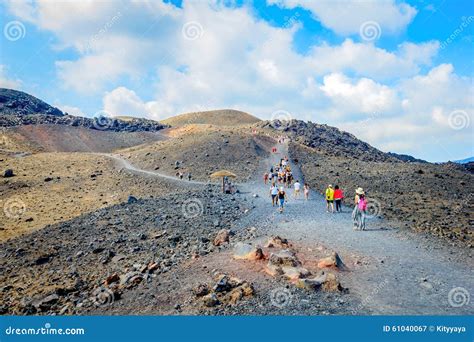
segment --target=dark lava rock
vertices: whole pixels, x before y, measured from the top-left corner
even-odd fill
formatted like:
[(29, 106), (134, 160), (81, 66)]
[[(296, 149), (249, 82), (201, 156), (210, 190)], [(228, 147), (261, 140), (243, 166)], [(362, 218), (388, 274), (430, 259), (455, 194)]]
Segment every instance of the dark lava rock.
[(129, 195), (127, 202), (128, 204), (132, 204), (137, 202), (138, 200), (137, 198), (131, 195)]
[(14, 173), (12, 169), (7, 169), (6, 171), (5, 169), (4, 176), (6, 178), (13, 177), (14, 175)]

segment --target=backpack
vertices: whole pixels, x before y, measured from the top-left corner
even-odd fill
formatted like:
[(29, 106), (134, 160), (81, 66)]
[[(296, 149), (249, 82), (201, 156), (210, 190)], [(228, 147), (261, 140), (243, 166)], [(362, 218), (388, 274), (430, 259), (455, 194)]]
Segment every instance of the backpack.
[(358, 204), (358, 209), (363, 210), (361, 211), (365, 211), (367, 207), (367, 200), (364, 198), (360, 198)]

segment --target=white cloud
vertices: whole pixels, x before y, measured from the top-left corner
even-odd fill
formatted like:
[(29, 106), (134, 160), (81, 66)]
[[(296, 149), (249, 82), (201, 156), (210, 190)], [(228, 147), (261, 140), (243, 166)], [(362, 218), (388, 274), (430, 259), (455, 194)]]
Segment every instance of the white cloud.
[(21, 80), (17, 79), (13, 79), (8, 76), (6, 66), (0, 64), (0, 87), (3, 88), (9, 88), (18, 90), (21, 86), (22, 84)]
[(394, 0), (366, 0), (362, 1), (330, 0), (307, 1), (301, 0), (266, 0), (271, 4), (277, 4), (283, 7), (290, 8), (301, 7), (310, 11), (316, 20), (320, 21), (322, 25), (341, 35), (359, 34), (360, 26), (365, 22), (370, 21), (374, 21), (378, 23), (382, 30), (382, 34), (392, 34), (397, 33), (405, 29), (415, 16), (417, 11), (414, 7), (402, 2), (400, 3)]
[(338, 107), (341, 114), (349, 114), (362, 113), (372, 115), (379, 115), (379, 113), (392, 113), (396, 107), (397, 97), (395, 91), (385, 85), (379, 84), (368, 78), (362, 78), (355, 81), (341, 74), (330, 74), (324, 77), (323, 85), (320, 88), (332, 101), (334, 107)]
[(80, 108), (73, 106), (57, 104), (55, 104), (55, 107), (59, 108), (63, 113), (66, 113), (70, 115), (85, 117), (86, 116), (82, 111)]
[(155, 101), (145, 102), (140, 99), (135, 92), (124, 87), (119, 87), (105, 94), (103, 101), (104, 110), (114, 116), (124, 116), (145, 117), (157, 119), (160, 117), (158, 110), (158, 106)]

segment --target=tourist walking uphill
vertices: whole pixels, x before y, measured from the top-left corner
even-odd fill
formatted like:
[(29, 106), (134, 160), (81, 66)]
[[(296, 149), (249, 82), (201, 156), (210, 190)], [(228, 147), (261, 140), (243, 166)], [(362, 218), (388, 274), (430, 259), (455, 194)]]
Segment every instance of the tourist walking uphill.
[(365, 230), (366, 221), (366, 217), (367, 200), (363, 188), (360, 187), (355, 190), (356, 193), (354, 199), (354, 208), (352, 213), (353, 225), (353, 230)]
[(336, 212), (342, 212), (342, 202), (343, 198), (344, 198), (342, 189), (340, 189), (338, 185), (335, 185), (334, 191), (334, 195), (335, 207)]
[(331, 184), (330, 183), (325, 191), (325, 196), (327, 204), (327, 212), (329, 213), (330, 207), (333, 214), (334, 210), (334, 189), (333, 189)]

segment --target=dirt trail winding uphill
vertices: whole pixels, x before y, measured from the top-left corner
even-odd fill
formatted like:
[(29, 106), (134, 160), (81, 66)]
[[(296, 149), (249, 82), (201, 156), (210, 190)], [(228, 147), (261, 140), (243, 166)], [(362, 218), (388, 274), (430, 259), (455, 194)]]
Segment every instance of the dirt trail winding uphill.
[(159, 177), (168, 180), (179, 183), (192, 184), (199, 184), (203, 185), (205, 184), (209, 184), (209, 182), (204, 182), (184, 179), (180, 179), (175, 176), (172, 176), (154, 171), (146, 170), (137, 167), (133, 165), (128, 161), (117, 155), (111, 154), (99, 154), (107, 157), (112, 159), (116, 162), (119, 167), (130, 171), (134, 173), (146, 174), (146, 175)]

